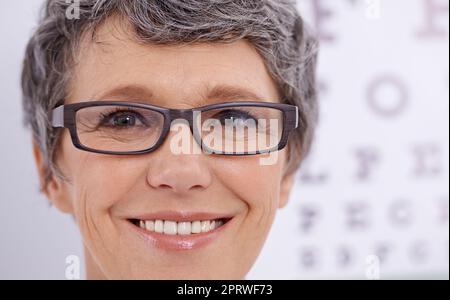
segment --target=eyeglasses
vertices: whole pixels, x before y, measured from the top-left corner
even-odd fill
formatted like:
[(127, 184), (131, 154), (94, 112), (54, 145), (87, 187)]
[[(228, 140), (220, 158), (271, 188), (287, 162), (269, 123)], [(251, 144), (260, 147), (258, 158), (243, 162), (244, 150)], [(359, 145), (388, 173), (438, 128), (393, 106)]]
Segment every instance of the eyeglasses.
[(298, 106), (278, 103), (254, 102), (231, 102), (216, 104), (190, 109), (170, 109), (141, 103), (108, 101), (96, 101), (63, 105), (53, 109), (49, 116), (53, 127), (64, 127), (69, 129), (73, 145), (78, 149), (96, 153), (118, 155), (128, 155), (149, 153), (155, 150), (164, 143), (171, 129), (172, 122), (180, 120), (185, 122), (196, 142), (204, 152), (223, 155), (250, 155), (268, 153), (280, 150), (286, 146), (290, 132), (298, 127)]

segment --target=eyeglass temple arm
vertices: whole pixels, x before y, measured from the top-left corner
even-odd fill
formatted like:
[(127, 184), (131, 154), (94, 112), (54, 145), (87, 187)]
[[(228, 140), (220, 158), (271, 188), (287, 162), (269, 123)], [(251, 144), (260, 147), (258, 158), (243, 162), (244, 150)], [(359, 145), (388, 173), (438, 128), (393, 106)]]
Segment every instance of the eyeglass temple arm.
[(63, 105), (54, 109), (51, 114), (51, 122), (53, 127), (64, 127), (64, 105)]

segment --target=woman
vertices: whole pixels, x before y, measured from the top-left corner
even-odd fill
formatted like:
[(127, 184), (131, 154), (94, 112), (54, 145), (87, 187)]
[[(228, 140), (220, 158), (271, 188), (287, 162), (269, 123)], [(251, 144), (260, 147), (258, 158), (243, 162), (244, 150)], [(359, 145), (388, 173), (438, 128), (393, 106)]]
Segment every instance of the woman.
[(86, 0), (70, 3), (64, 0), (47, 0), (42, 18), (28, 45), (24, 62), (22, 81), (25, 118), (33, 133), (34, 154), (40, 178), (41, 190), (59, 210), (74, 217), (84, 240), (87, 279), (119, 278), (178, 279), (242, 279), (247, 274), (259, 253), (268, 234), (277, 210), (286, 205), (296, 171), (309, 150), (317, 120), (317, 106), (315, 90), (315, 68), (316, 46), (291, 1), (261, 0), (200, 1)]

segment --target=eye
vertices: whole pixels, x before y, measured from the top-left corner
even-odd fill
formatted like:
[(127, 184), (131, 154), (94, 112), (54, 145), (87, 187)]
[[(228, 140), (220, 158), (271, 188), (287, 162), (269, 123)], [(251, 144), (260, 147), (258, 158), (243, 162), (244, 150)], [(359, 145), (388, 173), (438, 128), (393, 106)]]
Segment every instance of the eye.
[(127, 115), (121, 114), (123, 115), (119, 115), (113, 118), (114, 125), (122, 127), (123, 126), (134, 126), (136, 122), (136, 120), (135, 116), (128, 114)]
[(235, 125), (237, 126), (241, 126), (246, 125), (248, 120), (254, 120), (256, 125), (257, 123), (257, 119), (250, 113), (246, 111), (237, 109), (229, 109), (219, 112), (213, 116), (215, 117), (213, 118), (217, 119), (224, 125), (226, 124), (225, 121), (230, 122)]
[(100, 126), (113, 127), (111, 128), (123, 129), (135, 127), (140, 126), (147, 126), (145, 119), (142, 115), (136, 112), (128, 110), (124, 110), (120, 111), (117, 111), (106, 114), (102, 114), (100, 124)]

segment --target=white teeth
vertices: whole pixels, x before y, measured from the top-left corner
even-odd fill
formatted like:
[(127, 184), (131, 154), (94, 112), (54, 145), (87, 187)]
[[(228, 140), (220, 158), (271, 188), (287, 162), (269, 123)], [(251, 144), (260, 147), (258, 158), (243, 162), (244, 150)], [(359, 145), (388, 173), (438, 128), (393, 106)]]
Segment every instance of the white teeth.
[(177, 233), (177, 222), (169, 221), (164, 221), (164, 234), (172, 235), (176, 235)]
[(210, 221), (201, 221), (201, 231), (204, 232), (208, 232), (210, 229)]
[(146, 229), (145, 228), (145, 221), (141, 220), (140, 220), (139, 224), (140, 228)]
[(154, 231), (155, 225), (154, 221), (150, 220), (151, 221), (145, 221), (145, 228), (150, 231)]
[(139, 220), (138, 226), (143, 229), (148, 231), (170, 235), (186, 235), (202, 233), (208, 232), (217, 228), (224, 224), (224, 220), (213, 220), (195, 221), (191, 222), (187, 221), (183, 222), (179, 222), (167, 220)]
[(155, 232), (159, 233), (163, 233), (164, 227), (164, 222), (161, 220), (156, 220), (155, 223), (155, 229), (154, 227)]
[(200, 233), (201, 231), (201, 221), (194, 221), (193, 223), (192, 221), (191, 232), (195, 234), (197, 233)]
[(187, 235), (191, 234), (191, 222), (179, 222), (178, 225), (178, 234), (181, 235)]

